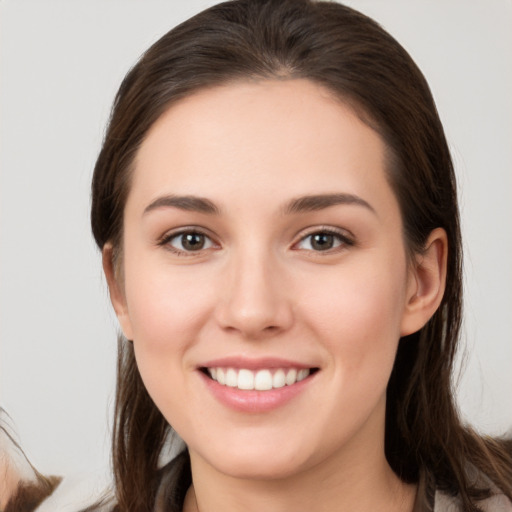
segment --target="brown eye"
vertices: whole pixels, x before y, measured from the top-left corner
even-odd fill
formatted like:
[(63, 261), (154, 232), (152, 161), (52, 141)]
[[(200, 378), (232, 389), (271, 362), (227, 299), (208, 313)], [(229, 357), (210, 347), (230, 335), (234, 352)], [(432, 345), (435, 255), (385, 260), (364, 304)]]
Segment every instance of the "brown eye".
[(195, 252), (210, 248), (214, 245), (209, 237), (202, 233), (194, 231), (188, 231), (176, 234), (169, 238), (165, 243), (172, 249), (178, 252)]
[(345, 246), (349, 246), (353, 245), (353, 241), (346, 236), (340, 233), (328, 231), (318, 231), (310, 234), (302, 238), (297, 245), (297, 249), (319, 252), (324, 252)]
[(334, 235), (325, 233), (319, 233), (311, 236), (311, 246), (314, 250), (321, 251), (327, 250), (333, 248), (336, 241)]
[(205, 239), (204, 235), (197, 233), (189, 233), (181, 235), (181, 241), (182, 247), (186, 250), (194, 251), (195, 250), (199, 250), (203, 248), (205, 244)]

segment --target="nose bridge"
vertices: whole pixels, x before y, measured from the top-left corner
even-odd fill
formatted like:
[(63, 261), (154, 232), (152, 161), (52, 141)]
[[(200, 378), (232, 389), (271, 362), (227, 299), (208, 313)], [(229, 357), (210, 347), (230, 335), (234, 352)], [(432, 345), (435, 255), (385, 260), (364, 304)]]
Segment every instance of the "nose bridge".
[(257, 337), (266, 333), (279, 331), (288, 328), (292, 320), (291, 305), (285, 291), (283, 280), (284, 276), (280, 268), (279, 259), (268, 246), (263, 248), (257, 244), (247, 245), (233, 249), (225, 270), (225, 287), (223, 295), (218, 307), (218, 318), (223, 328), (235, 330), (249, 337)]

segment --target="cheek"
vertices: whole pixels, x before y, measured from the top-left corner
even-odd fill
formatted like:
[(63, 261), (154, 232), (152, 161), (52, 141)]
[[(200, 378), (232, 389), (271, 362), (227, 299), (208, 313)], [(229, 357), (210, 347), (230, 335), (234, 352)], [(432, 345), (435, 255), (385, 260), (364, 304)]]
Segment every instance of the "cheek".
[(191, 366), (188, 362), (189, 350), (198, 342), (197, 334), (201, 329), (209, 307), (205, 294), (201, 292), (200, 284), (195, 280), (169, 276), (169, 272), (148, 273), (138, 272), (127, 285), (137, 292), (132, 294), (127, 288), (128, 304), (134, 337), (133, 344), (138, 368), (146, 389), (158, 408), (164, 413), (170, 423), (180, 425), (187, 409), (187, 399), (193, 391), (189, 387), (189, 382), (182, 377), (190, 372)]
[(342, 271), (323, 280), (317, 281), (314, 290), (308, 294), (304, 294), (302, 309), (310, 330), (315, 332), (315, 337), (322, 340), (335, 363), (333, 367), (340, 373), (340, 379), (362, 382), (365, 378), (369, 381), (373, 378), (387, 381), (392, 367), (400, 335), (400, 329), (405, 300), (405, 265), (391, 262), (387, 265), (369, 265), (352, 266), (348, 272)]
[(368, 267), (362, 275), (347, 275), (337, 282), (331, 279), (329, 293), (320, 293), (310, 298), (307, 316), (309, 330), (323, 345), (330, 363), (326, 365), (326, 381), (332, 384), (332, 393), (325, 393), (318, 404), (319, 416), (330, 418), (320, 427), (325, 438), (347, 439), (363, 429), (363, 425), (372, 424), (379, 429), (383, 421), (386, 388), (393, 366), (400, 334), (400, 320), (403, 309), (403, 291), (388, 274), (381, 272), (372, 272)]
[(405, 265), (382, 265), (378, 266), (369, 264), (350, 267), (346, 269), (315, 277), (315, 285), (302, 295), (302, 302), (305, 311), (314, 311), (313, 318), (323, 319), (319, 323), (334, 330), (338, 329), (351, 333), (351, 336), (364, 337), (365, 332), (371, 332), (379, 328), (392, 329), (396, 335), (400, 333), (399, 326), (405, 303)]
[(199, 272), (191, 272), (189, 267), (181, 271), (167, 268), (159, 262), (154, 262), (150, 259), (146, 263), (134, 265), (131, 269), (128, 262), (125, 282), (128, 311), (134, 335), (134, 341), (156, 351), (167, 350), (176, 350), (182, 344), (188, 342), (189, 337), (201, 323), (210, 307), (211, 301), (205, 291), (208, 280)]
[[(135, 354), (139, 370), (148, 391), (161, 410), (169, 407), (168, 402), (178, 400), (184, 394), (183, 383), (178, 379), (187, 369), (187, 352), (198, 340), (197, 334), (210, 314), (212, 302), (209, 293), (205, 293), (207, 279), (197, 271), (191, 271), (191, 267), (176, 271), (154, 258), (141, 259), (135, 256), (130, 260), (125, 261), (125, 285), (127, 306), (132, 329)], [(169, 392), (169, 389), (181, 389), (181, 393)]]

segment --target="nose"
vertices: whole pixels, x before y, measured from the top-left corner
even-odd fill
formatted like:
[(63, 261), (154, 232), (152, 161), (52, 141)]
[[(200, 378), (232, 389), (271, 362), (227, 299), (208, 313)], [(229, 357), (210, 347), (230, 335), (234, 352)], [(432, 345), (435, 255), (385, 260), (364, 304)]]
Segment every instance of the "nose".
[(253, 253), (252, 255), (242, 254), (233, 257), (227, 266), (222, 276), (223, 290), (216, 308), (217, 323), (225, 330), (237, 333), (247, 339), (263, 339), (289, 329), (293, 323), (293, 311), (289, 289), (286, 285), (283, 271), (270, 253), (257, 255)]

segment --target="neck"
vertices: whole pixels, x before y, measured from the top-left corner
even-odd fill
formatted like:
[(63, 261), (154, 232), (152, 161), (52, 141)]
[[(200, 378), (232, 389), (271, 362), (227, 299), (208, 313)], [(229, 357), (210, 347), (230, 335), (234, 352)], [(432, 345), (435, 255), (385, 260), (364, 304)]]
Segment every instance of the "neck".
[(190, 488), (185, 501), (184, 512), (209, 512), (221, 510), (225, 512), (238, 512), (242, 510), (249, 512), (288, 512), (293, 509), (298, 512), (314, 510), (318, 512), (346, 511), (355, 512), (367, 512), (377, 510), (384, 512), (412, 512), (416, 491), (416, 487), (402, 483), (390, 469), (380, 476), (369, 474), (361, 475), (359, 471), (338, 473), (338, 478), (329, 475), (323, 479), (303, 475), (303, 478), (285, 479), (277, 481), (242, 481), (227, 477), (207, 486), (197, 485)]

